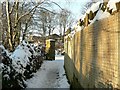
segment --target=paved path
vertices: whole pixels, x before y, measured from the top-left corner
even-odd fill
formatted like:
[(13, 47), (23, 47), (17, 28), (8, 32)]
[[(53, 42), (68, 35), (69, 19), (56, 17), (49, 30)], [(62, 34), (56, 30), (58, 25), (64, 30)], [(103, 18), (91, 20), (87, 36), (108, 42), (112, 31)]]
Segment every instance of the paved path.
[(66, 78), (65, 72), (63, 67), (64, 63), (64, 56), (56, 56), (56, 59), (52, 61), (47, 61), (47, 60), (43, 62), (42, 66), (41, 67), (38, 71), (38, 72), (34, 74), (33, 78), (32, 78), (28, 80), (27, 81), (27, 86), (28, 84), (27, 88), (68, 88), (69, 90), (69, 85)]

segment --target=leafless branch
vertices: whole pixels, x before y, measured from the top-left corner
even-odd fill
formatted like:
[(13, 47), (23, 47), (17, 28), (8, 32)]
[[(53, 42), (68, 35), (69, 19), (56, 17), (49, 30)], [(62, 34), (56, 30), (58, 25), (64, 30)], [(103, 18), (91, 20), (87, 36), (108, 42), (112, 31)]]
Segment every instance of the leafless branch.
[(13, 11), (15, 6), (15, 1), (13, 5), (13, 7), (12, 5), (10, 12), (9, 10), (9, 14), (12, 14)]
[(63, 10), (63, 9), (60, 5), (55, 2), (52, 1), (52, 3), (53, 3)]
[(22, 15), (18, 18), (18, 23), (20, 20), (20, 19), (27, 15), (28, 15), (41, 4), (45, 1), (41, 2), (40, 2), (29, 11)]

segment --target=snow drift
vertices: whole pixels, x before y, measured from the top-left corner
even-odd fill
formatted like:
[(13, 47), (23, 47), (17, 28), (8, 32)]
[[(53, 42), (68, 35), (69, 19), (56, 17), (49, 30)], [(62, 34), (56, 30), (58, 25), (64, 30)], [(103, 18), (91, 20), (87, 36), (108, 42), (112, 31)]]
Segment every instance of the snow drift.
[(2, 50), (1, 54), (2, 56), (2, 63), (0, 65), (1, 72), (0, 73), (2, 73), (2, 87), (5, 88), (24, 88), (26, 87), (25, 80), (32, 77), (34, 71), (35, 73), (40, 66), (42, 62), (42, 58), (40, 56), (39, 52), (36, 51), (35, 47), (32, 46), (25, 41), (24, 41), (19, 45), (18, 46), (13, 53), (9, 53), (4, 47), (5, 46), (0, 45), (0, 47)]

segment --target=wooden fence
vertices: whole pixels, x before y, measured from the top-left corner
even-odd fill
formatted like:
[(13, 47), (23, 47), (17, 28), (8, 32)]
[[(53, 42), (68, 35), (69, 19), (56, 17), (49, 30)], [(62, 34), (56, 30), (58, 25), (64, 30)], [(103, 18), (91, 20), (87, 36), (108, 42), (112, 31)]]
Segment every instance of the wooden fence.
[(68, 79), (71, 84), (72, 87), (76, 87), (91, 88), (116, 88), (120, 89), (120, 13), (116, 13), (115, 15), (110, 16), (110, 17), (96, 22), (90, 25), (83, 30), (76, 32), (74, 36), (69, 35), (65, 37), (64, 41), (65, 55), (65, 70), (67, 74)]

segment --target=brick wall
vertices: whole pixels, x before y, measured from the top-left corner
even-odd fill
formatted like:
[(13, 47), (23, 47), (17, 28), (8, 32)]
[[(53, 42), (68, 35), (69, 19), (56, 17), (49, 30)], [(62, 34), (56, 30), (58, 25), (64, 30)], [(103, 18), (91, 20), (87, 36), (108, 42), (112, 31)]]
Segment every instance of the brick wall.
[(79, 31), (73, 36), (66, 36), (64, 40), (65, 40), (64, 46), (65, 50), (65, 70), (67, 74), (68, 79), (71, 84), (72, 87), (94, 88), (118, 88), (120, 89), (120, 46), (120, 13), (116, 13), (116, 14), (111, 16), (108, 18), (101, 20), (95, 22), (94, 24), (90, 25), (83, 30)]

